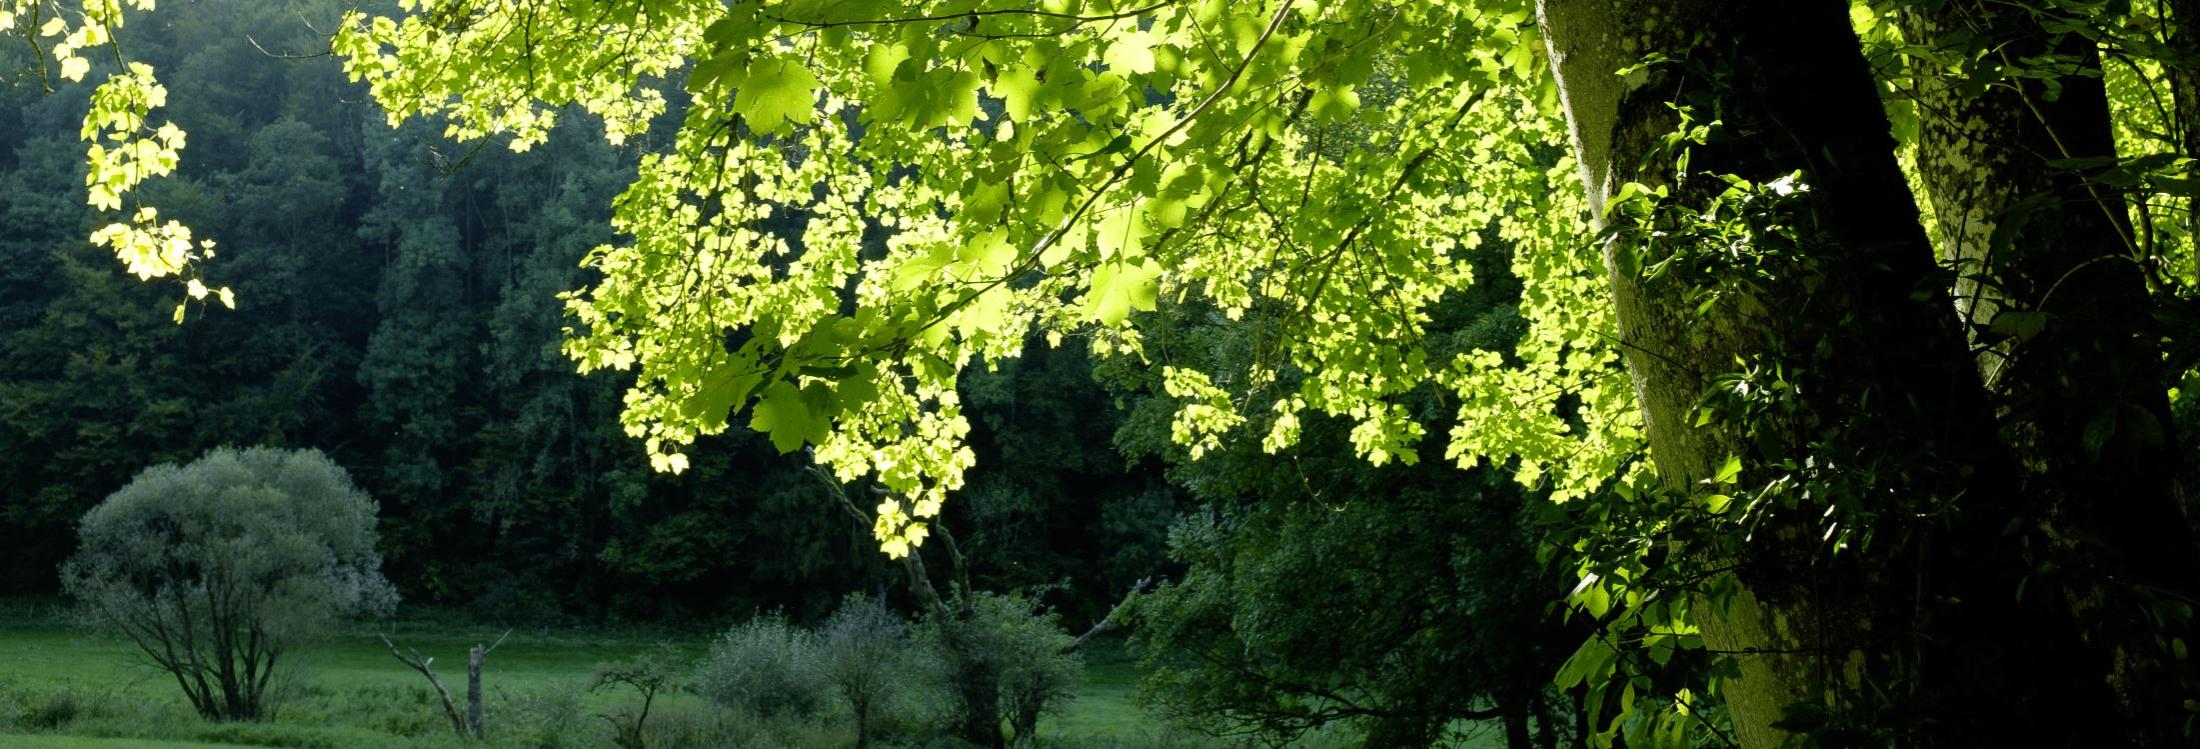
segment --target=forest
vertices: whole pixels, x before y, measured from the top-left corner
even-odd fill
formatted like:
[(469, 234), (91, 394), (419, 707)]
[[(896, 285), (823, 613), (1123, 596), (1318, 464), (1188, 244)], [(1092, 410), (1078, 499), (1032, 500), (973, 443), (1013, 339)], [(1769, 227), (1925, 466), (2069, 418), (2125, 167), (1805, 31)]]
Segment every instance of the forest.
[(2200, 353), (2200, 0), (864, 0), (0, 0), (0, 746), (63, 749), (234, 747), (1007, 747), (1122, 748), (2191, 746), (2200, 741), (2200, 669), (2189, 656), (2200, 597), (2200, 411), (2190, 397)]

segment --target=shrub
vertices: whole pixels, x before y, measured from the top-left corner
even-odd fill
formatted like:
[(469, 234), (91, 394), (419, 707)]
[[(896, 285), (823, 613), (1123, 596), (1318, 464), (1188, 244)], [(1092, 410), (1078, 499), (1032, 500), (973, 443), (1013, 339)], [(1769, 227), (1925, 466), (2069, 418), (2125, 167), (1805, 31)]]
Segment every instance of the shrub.
[(782, 614), (763, 615), (737, 626), (720, 637), (696, 671), (696, 691), (721, 706), (759, 717), (797, 716), (816, 717), (828, 703), (830, 691), (820, 669), (820, 646), (816, 635), (787, 623)]
[(502, 716), (498, 724), (510, 727), (503, 736), (513, 745), (525, 749), (591, 749), (602, 746), (606, 741), (598, 734), (600, 729), (589, 717), (585, 703), (585, 692), (578, 684), (567, 688), (559, 688), (513, 696), (495, 711)]
[(65, 688), (46, 695), (32, 704), (17, 718), (20, 726), (34, 730), (47, 731), (59, 729), (75, 721), (84, 710), (82, 701), (74, 690)]
[(281, 655), (299, 642), (322, 634), (341, 618), (389, 610), (396, 596), (379, 571), (381, 560), (375, 549), (375, 502), (354, 487), (345, 471), (316, 451), (223, 448), (181, 467), (166, 463), (148, 469), (84, 516), (79, 527), (79, 550), (62, 568), (62, 584), (96, 622), (130, 637), (157, 664), (175, 676), (195, 711), (214, 720), (261, 718)]

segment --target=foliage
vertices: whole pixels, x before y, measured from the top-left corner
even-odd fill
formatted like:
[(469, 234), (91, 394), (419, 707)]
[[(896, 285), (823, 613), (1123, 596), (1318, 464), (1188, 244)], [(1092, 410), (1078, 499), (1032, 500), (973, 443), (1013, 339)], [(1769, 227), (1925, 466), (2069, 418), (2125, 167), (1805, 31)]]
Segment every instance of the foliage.
[[(175, 172), (186, 133), (172, 122), (156, 121), (153, 113), (167, 105), (168, 89), (155, 79), (153, 67), (142, 62), (122, 62), (118, 37), (128, 18), (124, 8), (150, 12), (155, 0), (94, 0), (69, 4), (56, 0), (10, 0), (0, 4), (0, 34), (21, 38), (33, 52), (36, 78), (49, 89), (56, 79), (81, 82), (90, 74), (101, 47), (111, 48), (116, 64), (92, 93), (80, 130), (89, 170), (84, 179), (89, 205), (102, 212), (122, 212), (123, 199), (147, 180)], [(214, 241), (194, 238), (191, 229), (174, 219), (163, 221), (155, 206), (133, 204), (129, 219), (112, 221), (90, 235), (92, 244), (108, 248), (140, 280), (174, 276), (184, 282), (185, 298), (174, 307), (173, 321), (182, 323), (192, 302), (218, 302), (225, 308), (235, 308), (235, 294), (227, 287), (211, 288), (200, 279), (196, 264), (215, 256)]]
[(263, 716), (267, 694), (284, 656), (300, 642), (323, 635), (338, 619), (388, 611), (396, 598), (379, 571), (381, 559), (375, 548), (375, 502), (354, 487), (345, 471), (315, 451), (218, 449), (183, 467), (164, 463), (149, 469), (85, 516), (80, 529), (80, 548), (63, 569), (64, 586), (97, 622), (132, 639), (152, 661), (175, 677), (195, 709), (210, 719), (251, 719)]
[[(730, 413), (754, 405), (750, 424), (786, 451), (808, 441), (845, 481), (870, 472), (896, 494), (874, 529), (891, 553), (917, 541), (972, 462), (956, 374), (968, 364), (1011, 358), (1031, 335), (1091, 333), (1101, 354), (1149, 355), (1130, 313), (1195, 294), (1229, 313), (1283, 321), (1285, 345), (1262, 347), (1262, 362), (1295, 364), (1309, 377), (1273, 414), (1252, 419), (1209, 397), (1187, 417), (1194, 433), (1236, 424), (1287, 443), (1298, 412), (1310, 409), (1354, 420), (1354, 450), (1376, 462), (1413, 459), (1421, 431), (1394, 398), (1435, 379), (1464, 403), (1452, 454), (1464, 462), (1518, 457), (1526, 480), (1554, 472), (1561, 496), (1578, 496), (1608, 479), (1633, 441), (1630, 411), (1590, 304), (1593, 256), (1541, 218), (1564, 210), (1563, 172), (1534, 163), (1530, 150), (1558, 139), (1535, 68), (1525, 6), (1210, 3), (1099, 4), (1058, 15), (1002, 6), (968, 18), (915, 2), (853, 8), (666, 3), (609, 15), (611, 34), (648, 53), (628, 55), (592, 45), (607, 17), (579, 9), (530, 15), (471, 3), (398, 19), (351, 16), (335, 47), (396, 118), (448, 116), (461, 136), (509, 135), (516, 150), (543, 142), (553, 107), (574, 104), (608, 118), (611, 140), (633, 137), (666, 100), (643, 82), (695, 59), (685, 81), (696, 98), (667, 150), (649, 154), (613, 221), (633, 242), (603, 246), (588, 258), (604, 279), (568, 304), (578, 323), (567, 350), (587, 369), (639, 370), (624, 421), (648, 442), (660, 471), (686, 468), (690, 441), (726, 430)], [(1438, 361), (1419, 345), (1421, 321), (1447, 290), (1469, 283), (1465, 262), (1486, 222), (1520, 215), (1499, 234), (1533, 246), (1521, 271), (1547, 289), (1528, 304), (1533, 341), (1516, 370), (1486, 352)], [(1552, 378), (1579, 383), (1586, 419), (1537, 408)], [(1286, 185), (1300, 203), (1281, 216), (1256, 206), (1259, 184)], [(884, 216), (889, 252), (864, 253), (866, 216)], [(764, 218), (802, 216), (800, 242), (768, 232)], [(1197, 391), (1213, 378), (1184, 370), (1182, 388)], [(542, 33), (505, 34), (518, 23)]]
[[(1287, 744), (1321, 728), (1350, 729), (1371, 746), (1429, 746), (1497, 720), (1563, 737), (1571, 731), (1567, 700), (1547, 687), (1557, 664), (1586, 631), (1552, 616), (1570, 582), (1540, 558), (1538, 541), (1551, 508), (1494, 469), (1463, 474), (1439, 460), (1375, 467), (1351, 454), (1348, 423), (1312, 414), (1302, 420), (1299, 444), (1271, 453), (1247, 439), (1223, 443), (1195, 461), (1175, 438), (1177, 407), (1165, 376), (1125, 361), (1102, 366), (1102, 377), (1131, 400), (1130, 413), (1114, 439), (1126, 453), (1173, 455), (1169, 476), (1202, 504), (1170, 529), (1170, 555), (1184, 571), (1139, 604), (1131, 641), (1147, 667), (1140, 694), (1166, 714), (1206, 732)], [(1433, 350), (1510, 350), (1525, 328), (1515, 310), (1520, 290), (1503, 252), (1492, 252), (1475, 263), (1479, 285), (1456, 293), (1430, 325)], [(1175, 360), (1239, 378), (1255, 342), (1274, 333), (1253, 321), (1235, 321), (1188, 306), (1148, 317), (1149, 340), (1174, 352)], [(1427, 393), (1408, 401), (1416, 417), (1441, 424), (1445, 408)]]
[[(0, 526), (0, 590), (11, 595), (53, 593), (57, 567), (74, 546), (73, 521), (149, 461), (184, 460), (220, 444), (315, 445), (343, 463), (369, 492), (382, 499), (387, 574), (409, 600), (468, 606), (483, 615), (529, 620), (702, 617), (777, 605), (805, 619), (824, 617), (847, 591), (876, 588), (885, 575), (854, 540), (866, 533), (815, 507), (810, 481), (761, 449), (763, 438), (731, 433), (686, 476), (656, 477), (637, 464), (638, 448), (614, 422), (624, 384), (614, 377), (579, 377), (560, 353), (559, 293), (588, 281), (578, 262), (587, 249), (610, 239), (609, 202), (632, 174), (634, 153), (605, 145), (583, 116), (529, 154), (470, 153), (424, 126), (389, 132), (370, 116), (332, 58), (275, 61), (262, 53), (306, 50), (339, 3), (317, 0), (288, 4), (169, 4), (131, 30), (127, 52), (162, 69), (174, 117), (190, 126), (194, 157), (135, 192), (226, 246), (198, 269), (236, 289), (240, 307), (173, 325), (168, 290), (118, 278), (101, 250), (81, 241), (101, 220), (81, 199), (82, 152), (49, 134), (72, 133), (92, 87), (63, 81), (46, 97), (29, 85), (0, 87), (0, 396)], [(1099, 597), (1116, 587), (1079, 562), (1097, 543), (1039, 562), (1008, 585), (1072, 579), (1076, 595)], [(1004, 530), (1058, 518), (1047, 539), (1088, 538), (1073, 525), (1102, 508), (1067, 494), (1047, 497), (1078, 510), (1061, 516), (1029, 504), (1004, 520)], [(1081, 456), (1095, 485), (1127, 475), (1097, 443)], [(1102, 413), (1106, 397), (1088, 386), (1076, 396), (1081, 413)], [(751, 582), (732, 596), (717, 581), (737, 573)], [(0, 66), (17, 61), (18, 46), (0, 46)], [(1052, 478), (1023, 470), (1002, 485)], [(1000, 546), (1043, 543), (1019, 531)]]
[(814, 633), (790, 623), (783, 615), (775, 612), (748, 620), (729, 629), (716, 640), (695, 672), (695, 691), (719, 705), (747, 715), (765, 718), (779, 716), (813, 717), (819, 714), (830, 701), (832, 686), (821, 671), (820, 640)]

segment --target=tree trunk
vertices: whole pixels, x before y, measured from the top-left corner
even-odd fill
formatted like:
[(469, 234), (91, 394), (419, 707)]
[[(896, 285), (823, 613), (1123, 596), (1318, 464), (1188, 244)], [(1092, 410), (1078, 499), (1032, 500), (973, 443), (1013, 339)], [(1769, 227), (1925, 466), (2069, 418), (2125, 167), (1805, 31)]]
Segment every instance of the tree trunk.
[[(2182, 59), (2173, 60), (2167, 65), (2175, 110), (2177, 134), (2184, 156), (2197, 159), (2187, 172), (2189, 178), (2200, 181), (2200, 0), (2168, 0), (2169, 47)], [(2200, 266), (2200, 198), (2187, 204), (2188, 243), (2195, 248), (2193, 255), (2196, 266)]]
[[(1001, 728), (999, 702), (999, 671), (989, 654), (976, 652), (977, 644), (968, 642), (965, 635), (950, 633), (950, 648), (955, 654), (953, 678), (962, 709), (960, 737), (971, 744), (989, 749), (1000, 749), (1007, 744)], [(948, 627), (972, 626), (970, 622), (956, 622)]]
[(863, 699), (852, 700), (852, 708), (854, 727), (856, 736), (855, 749), (870, 749), (870, 716), (871, 710), (868, 701)]
[[(1670, 186), (1680, 206), (1707, 204), (1725, 185), (1701, 178), (1678, 184), (1664, 138), (1681, 124), (1670, 102), (1695, 101), (1730, 134), (1691, 150), (1690, 170), (1767, 183), (1800, 170), (1808, 189), (1797, 193), (1799, 241), (1783, 256), (1768, 242), (1671, 250), (1621, 237), (1604, 245), (1620, 340), (1640, 400), (1652, 459), (1662, 483), (1675, 492), (1697, 492), (1729, 458), (1740, 457), (1747, 472), (1792, 460), (1815, 495), (1771, 514), (1743, 543), (1675, 551), (1705, 568), (1732, 566), (1738, 584), (1730, 596), (1700, 597), (1694, 613), (1708, 648), (1734, 657), (1741, 675), (1720, 684), (1743, 746), (1778, 747), (1788, 734), (1778, 723), (1790, 708), (1813, 708), (1857, 728), (1894, 734), (1906, 745), (2033, 745), (2042, 735), (2010, 714), (2046, 705), (2005, 701), (2000, 690), (2022, 677), (2018, 662), (2053, 641), (2028, 641), (2033, 626), (2009, 602), (2016, 579), (1999, 538), (2011, 487), (1996, 484), (2012, 474), (1943, 280), (1899, 169), (1875, 86), (1841, 0), (1541, 0), (1539, 11), (1594, 216), (1629, 182)], [(1746, 365), (1773, 365), (1799, 385), (1785, 397), (1786, 415), (1749, 423), (1722, 416), (1694, 426), (1714, 377)], [(1847, 496), (1850, 517), (1869, 524), (1875, 543), (1867, 553), (1824, 553), (1826, 504)], [(1755, 252), (1774, 272), (1746, 276), (1746, 264), (1712, 264), (1653, 278), (1641, 270), (1675, 252)], [(1671, 54), (1677, 61), (1618, 75), (1653, 51)], [(1865, 703), (1886, 688), (1892, 706)], [(1892, 723), (1905, 708), (1916, 720)], [(1704, 307), (1705, 291), (1723, 294)]]
[(482, 696), (482, 674), (486, 651), (484, 647), (478, 644), (469, 649), (466, 724), (474, 739), (478, 741), (485, 738), (484, 714)]
[(1503, 706), (1502, 723), (1505, 732), (1507, 749), (1534, 749), (1535, 745), (1530, 728), (1530, 704), (1533, 699), (1531, 691), (1530, 696), (1509, 695), (1507, 703)]
[(2016, 75), (1980, 88), (1931, 65), (1916, 69), (1920, 176), (1938, 221), (1940, 251), (1957, 272), (1955, 307), (1968, 324), (2005, 443), (2021, 465), (2023, 505), (2013, 508), (2046, 561), (2059, 572), (2039, 576), (2030, 591), (2065, 600), (2084, 649), (2042, 654), (2042, 677), (2059, 670), (2074, 679), (2107, 680), (2118, 717), (2100, 727), (2140, 745), (2168, 745), (2178, 736), (2177, 714), (2159, 707), (2179, 702), (2169, 654), (2156, 647), (2148, 609), (2160, 599), (2136, 590), (2191, 591), (2191, 574), (2200, 568), (2179, 502), (2162, 358), (2140, 255), (2122, 195), (2052, 161), (2116, 156), (2111, 116), (2096, 44), (2076, 34), (2051, 34), (2037, 12), (1976, 0), (1904, 7), (1900, 21), (1909, 42), (1996, 65), (2055, 56), (2079, 69), (2050, 79)]

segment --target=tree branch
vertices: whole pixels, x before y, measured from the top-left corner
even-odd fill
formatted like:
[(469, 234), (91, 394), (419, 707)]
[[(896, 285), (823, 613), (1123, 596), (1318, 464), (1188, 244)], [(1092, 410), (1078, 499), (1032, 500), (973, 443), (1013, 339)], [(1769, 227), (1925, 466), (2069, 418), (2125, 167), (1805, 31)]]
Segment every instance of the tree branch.
[(1129, 607), (1136, 597), (1145, 591), (1153, 580), (1153, 576), (1147, 576), (1135, 582), (1118, 602), (1097, 622), (1088, 630), (1063, 647), (1060, 652), (1066, 654), (1080, 651), (1085, 644), (1094, 637), (1120, 628)]

